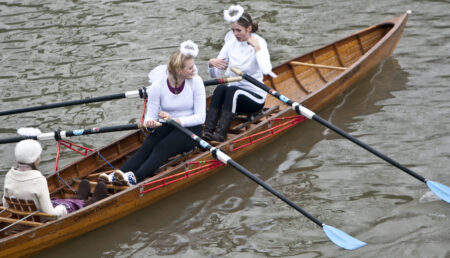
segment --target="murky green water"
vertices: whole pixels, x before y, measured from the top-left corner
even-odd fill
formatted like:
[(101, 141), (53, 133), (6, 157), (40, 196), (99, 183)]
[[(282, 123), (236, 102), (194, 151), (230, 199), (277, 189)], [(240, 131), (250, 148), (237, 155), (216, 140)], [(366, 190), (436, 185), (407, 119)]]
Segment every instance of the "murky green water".
[[(247, 168), (319, 219), (368, 243), (366, 247), (351, 252), (340, 249), (331, 243), (320, 228), (234, 170), (228, 169), (194, 186), (116, 222), (45, 251), (40, 257), (150, 257), (154, 256), (187, 257), (450, 257), (450, 208), (448, 204), (428, 197), (428, 188), (421, 182), (380, 160), (310, 120), (265, 148), (240, 161)], [(209, 79), (206, 73), (206, 60), (217, 55), (228, 27), (223, 20), (222, 11), (235, 1), (179, 1), (5, 1), (0, 4), (0, 110), (32, 106), (131, 91), (147, 85), (147, 73), (158, 64), (165, 63), (170, 53), (184, 40), (191, 39), (199, 44), (200, 54), (196, 62), (204, 79)], [(368, 26), (398, 15), (409, 9), (413, 11), (399, 44), (391, 57), (361, 81), (356, 89), (338, 99), (320, 115), (425, 177), (450, 185), (448, 167), (450, 155), (450, 94), (448, 88), (450, 76), (450, 26), (448, 1), (303, 1), (260, 1), (240, 2), (260, 24), (260, 34), (267, 39), (274, 66)], [(133, 123), (139, 119), (142, 103), (137, 99), (105, 102), (1, 117), (0, 138), (12, 137), (19, 127), (38, 127), (44, 132)], [(87, 136), (72, 140), (92, 148), (99, 148), (124, 133)], [(2, 185), (6, 171), (13, 165), (13, 144), (0, 146), (0, 181)], [(43, 141), (44, 150), (42, 170), (49, 174), (53, 169), (56, 144)], [(66, 164), (79, 158), (78, 154), (64, 151), (61, 163)]]

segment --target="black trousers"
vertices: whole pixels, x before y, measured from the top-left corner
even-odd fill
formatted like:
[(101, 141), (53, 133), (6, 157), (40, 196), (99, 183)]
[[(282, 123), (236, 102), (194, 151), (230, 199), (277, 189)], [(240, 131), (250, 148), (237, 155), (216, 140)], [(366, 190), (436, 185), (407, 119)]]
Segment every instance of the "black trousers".
[[(188, 151), (194, 148), (197, 144), (196, 142), (177, 129), (165, 123), (162, 126), (157, 128), (147, 136), (144, 142), (137, 152), (120, 167), (120, 170), (124, 172), (132, 171), (135, 175), (138, 183), (146, 179), (146, 178), (154, 175), (157, 170), (168, 158)], [(185, 127), (189, 130), (201, 137), (202, 129), (202, 125), (199, 125), (191, 127)]]
[(260, 110), (264, 107), (264, 101), (262, 97), (255, 93), (248, 91), (236, 86), (219, 85), (215, 89), (211, 100), (210, 107), (215, 108), (219, 110), (225, 110), (229, 111), (233, 113), (252, 113), (256, 112)]

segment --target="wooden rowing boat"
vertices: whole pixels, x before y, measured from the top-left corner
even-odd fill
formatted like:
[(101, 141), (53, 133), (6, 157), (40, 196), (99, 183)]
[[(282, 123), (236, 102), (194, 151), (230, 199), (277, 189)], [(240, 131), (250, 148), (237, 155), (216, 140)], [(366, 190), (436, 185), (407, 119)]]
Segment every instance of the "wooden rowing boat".
[[(109, 223), (136, 211), (197, 182), (219, 171), (224, 166), (210, 156), (209, 152), (198, 149), (184, 155), (179, 155), (170, 160), (160, 169), (158, 174), (135, 186), (127, 187), (110, 186), (110, 196), (92, 205), (74, 212), (63, 218), (43, 223), (21, 223), (0, 232), (0, 257), (22, 256), (33, 254)], [(264, 83), (284, 95), (303, 104), (310, 109), (317, 112), (347, 90), (357, 81), (391, 54), (399, 40), (409, 15), (406, 13), (400, 16), (370, 27), (333, 43), (291, 60), (274, 68), (277, 78), (265, 77)], [(228, 135), (227, 141), (217, 146), (235, 160), (247, 155), (256, 149), (272, 141), (297, 124), (305, 119), (301, 116), (297, 116), (293, 110), (277, 99), (268, 96), (265, 107), (265, 112), (254, 117), (249, 121), (237, 119), (232, 126), (232, 133)], [(136, 131), (111, 144), (67, 166), (56, 173), (47, 177), (49, 187), (52, 197), (61, 198), (73, 198), (74, 194), (68, 185), (75, 190), (82, 178), (88, 178), (94, 188), (99, 173), (112, 170), (102, 157), (109, 161), (114, 167), (118, 167), (139, 148), (145, 137), (144, 132)], [(0, 216), (0, 229), (10, 225), (9, 212), (2, 212)], [(333, 67), (338, 67), (346, 69), (333, 69)], [(311, 65), (301, 65), (303, 62)]]

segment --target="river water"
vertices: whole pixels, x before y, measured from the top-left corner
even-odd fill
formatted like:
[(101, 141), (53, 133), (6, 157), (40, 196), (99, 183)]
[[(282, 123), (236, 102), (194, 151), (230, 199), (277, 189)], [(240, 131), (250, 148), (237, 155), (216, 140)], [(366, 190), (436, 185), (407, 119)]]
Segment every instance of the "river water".
[[(312, 121), (308, 121), (292, 130), (275, 142), (238, 162), (322, 221), (368, 243), (365, 247), (352, 251), (343, 250), (331, 243), (319, 227), (251, 181), (229, 168), (189, 188), (116, 222), (47, 250), (38, 256), (43, 257), (271, 257), (450, 257), (450, 205), (434, 199), (426, 185)], [(391, 57), (356, 84), (357, 88), (340, 97), (319, 115), (425, 177), (449, 185), (450, 131), (450, 92), (447, 87), (450, 76), (450, 26), (448, 1), (391, 1), (259, 0), (240, 2), (259, 24), (260, 34), (267, 40), (274, 66), (371, 25), (412, 10), (402, 38)], [(4, 1), (0, 3), (0, 111), (131, 91), (147, 85), (147, 73), (158, 64), (165, 63), (170, 53), (184, 40), (191, 39), (199, 44), (200, 54), (196, 61), (201, 76), (207, 80), (206, 61), (217, 55), (228, 27), (221, 12), (235, 1), (137, 1)], [(139, 99), (104, 102), (0, 117), (0, 138), (14, 137), (17, 127), (36, 127), (47, 132), (138, 122), (142, 103)], [(85, 136), (71, 140), (92, 148), (99, 148), (125, 133)], [(7, 171), (14, 163), (13, 153), (14, 143), (0, 147), (0, 184)], [(48, 175), (53, 170), (56, 146), (53, 142), (43, 142), (42, 171)], [(64, 151), (61, 160), (62, 165), (78, 159), (78, 154)]]

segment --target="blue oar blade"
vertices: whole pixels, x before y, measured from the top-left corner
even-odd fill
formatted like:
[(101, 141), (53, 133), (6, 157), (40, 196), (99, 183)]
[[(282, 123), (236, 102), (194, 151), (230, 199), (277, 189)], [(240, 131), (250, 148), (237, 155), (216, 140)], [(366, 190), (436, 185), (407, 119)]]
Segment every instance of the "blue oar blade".
[(349, 250), (354, 250), (366, 245), (366, 243), (359, 240), (351, 236), (340, 230), (330, 226), (324, 224), (323, 229), (324, 231), (328, 237), (333, 243), (342, 248)]
[(450, 203), (450, 188), (447, 186), (433, 181), (427, 180), (426, 185), (430, 188), (432, 192), (440, 198), (448, 203)]

